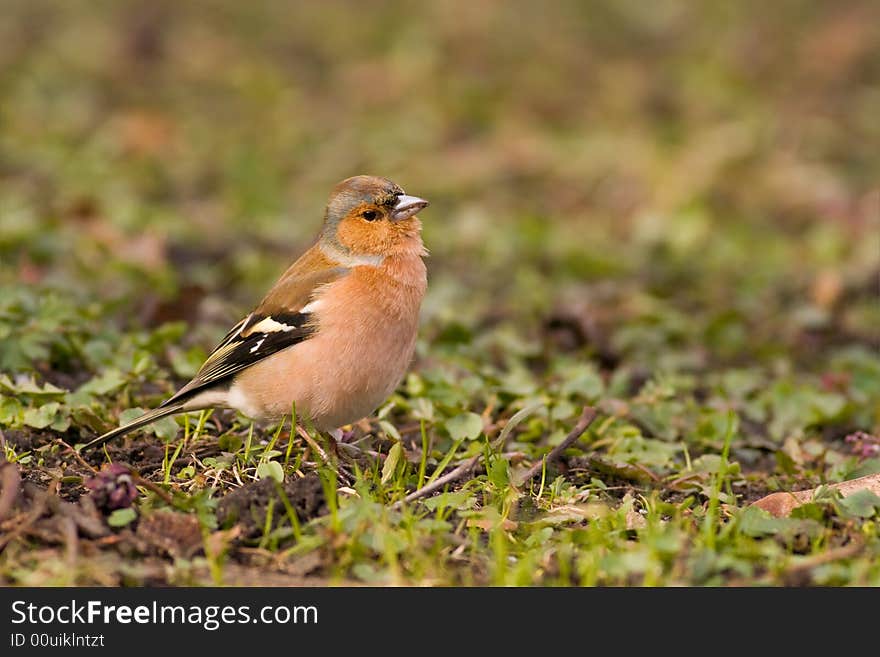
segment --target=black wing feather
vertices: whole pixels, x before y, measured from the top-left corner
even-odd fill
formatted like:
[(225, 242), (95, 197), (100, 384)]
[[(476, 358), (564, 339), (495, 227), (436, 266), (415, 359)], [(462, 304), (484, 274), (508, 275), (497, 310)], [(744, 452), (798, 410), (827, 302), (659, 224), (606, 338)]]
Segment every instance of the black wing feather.
[[(236, 374), (271, 355), (308, 339), (315, 332), (310, 313), (295, 312), (275, 315), (270, 317), (252, 313), (236, 325), (224, 338), (212, 352), (193, 380), (180, 389), (176, 394), (161, 404), (160, 408), (186, 400), (207, 389), (212, 388), (227, 381)], [(261, 326), (267, 329), (261, 331)]]

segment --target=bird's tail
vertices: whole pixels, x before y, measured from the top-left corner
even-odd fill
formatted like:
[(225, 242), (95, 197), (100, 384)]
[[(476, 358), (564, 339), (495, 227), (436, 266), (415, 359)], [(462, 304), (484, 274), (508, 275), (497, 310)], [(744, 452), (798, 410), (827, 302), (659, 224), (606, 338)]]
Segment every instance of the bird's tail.
[(82, 450), (88, 450), (98, 447), (115, 438), (128, 433), (136, 429), (152, 423), (164, 417), (184, 411), (184, 403), (174, 405), (155, 409), (131, 421), (96, 438), (83, 446)]

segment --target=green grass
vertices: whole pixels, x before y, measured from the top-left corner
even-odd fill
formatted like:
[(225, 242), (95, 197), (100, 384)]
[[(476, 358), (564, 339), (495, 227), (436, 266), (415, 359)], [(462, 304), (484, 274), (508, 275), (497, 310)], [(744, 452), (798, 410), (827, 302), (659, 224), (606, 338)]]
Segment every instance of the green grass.
[[(880, 471), (880, 457), (845, 440), (858, 431), (880, 436), (879, 170), (878, 11), (869, 3), (580, 3), (442, 3), (418, 10), (402, 2), (367, 8), (354, 1), (303, 9), (222, 1), (198, 10), (174, 4), (12, 1), (4, 10), (0, 62), (0, 443), (26, 484), (44, 488), (59, 482), (58, 497), (77, 503), (92, 472), (67, 449), (162, 401), (193, 374), (209, 350), (315, 236), (329, 188), (345, 176), (366, 172), (388, 176), (432, 204), (423, 214), (430, 276), (416, 358), (403, 384), (374, 416), (350, 428), (360, 455), (338, 480), (325, 437), (256, 424), (226, 411), (164, 419), (88, 460), (96, 467), (108, 458), (139, 470), (141, 495), (101, 538), (79, 530), (76, 547), (56, 531), (51, 509), (28, 526), (34, 491), (27, 487), (0, 532), (23, 531), (0, 550), (0, 584), (349, 583), (435, 585), (875, 585), (880, 583), (880, 517), (873, 499), (843, 500), (825, 493), (787, 519), (773, 519), (748, 504), (773, 491), (810, 488)], [(570, 432), (585, 404), (600, 415), (573, 446), (526, 484), (515, 483)], [(480, 454), (480, 466), (436, 495), (405, 503), (406, 495)], [(147, 529), (148, 516), (177, 525), (161, 540)], [(202, 548), (185, 550), (188, 522)], [(229, 512), (236, 491), (246, 502)]]

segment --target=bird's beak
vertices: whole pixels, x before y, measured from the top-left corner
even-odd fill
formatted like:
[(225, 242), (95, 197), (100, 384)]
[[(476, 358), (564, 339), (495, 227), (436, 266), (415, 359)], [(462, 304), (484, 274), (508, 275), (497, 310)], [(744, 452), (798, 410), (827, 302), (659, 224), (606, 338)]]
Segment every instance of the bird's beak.
[(399, 195), (397, 203), (391, 213), (391, 221), (398, 222), (413, 216), (421, 210), (429, 205), (428, 201), (417, 197), (405, 195)]

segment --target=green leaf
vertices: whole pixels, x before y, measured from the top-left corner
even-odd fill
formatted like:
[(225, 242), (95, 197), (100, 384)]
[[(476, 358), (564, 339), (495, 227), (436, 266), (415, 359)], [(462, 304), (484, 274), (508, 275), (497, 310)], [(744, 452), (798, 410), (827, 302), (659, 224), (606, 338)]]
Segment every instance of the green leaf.
[(65, 413), (58, 413), (52, 423), (50, 424), (50, 428), (56, 431), (61, 432), (67, 431), (70, 427), (71, 421), (69, 414)]
[(413, 417), (417, 419), (423, 419), (429, 422), (434, 420), (434, 406), (430, 399), (422, 397), (418, 397), (411, 401), (411, 408)]
[(381, 482), (383, 485), (392, 477), (400, 460), (403, 450), (401, 442), (396, 442), (390, 449), (382, 469)]
[(278, 461), (262, 461), (257, 468), (257, 475), (259, 479), (269, 478), (279, 483), (282, 483), (284, 479), (283, 467)]
[(60, 405), (58, 402), (51, 402), (41, 406), (27, 409), (24, 413), (24, 423), (28, 426), (39, 429), (46, 428), (55, 421), (55, 417)]
[[(169, 416), (156, 421), (147, 426), (146, 430), (150, 431), (165, 442), (173, 440), (177, 435), (179, 430), (179, 426), (174, 418)], [(137, 419), (147, 412), (141, 408), (131, 408), (123, 411), (119, 414), (119, 425), (125, 424)]]
[(188, 379), (194, 377), (207, 355), (203, 349), (199, 347), (195, 347), (185, 351), (177, 349), (172, 350), (170, 356), (171, 365), (175, 373), (182, 378)]
[(757, 507), (748, 507), (739, 514), (739, 531), (745, 535), (757, 537), (768, 535), (779, 535), (789, 539), (799, 534), (809, 537), (816, 537), (822, 534), (825, 530), (822, 524), (810, 518), (789, 518), (785, 517), (777, 518), (772, 516), (767, 512)]
[(129, 423), (130, 422), (145, 414), (145, 410), (141, 408), (136, 407), (134, 408), (130, 408), (123, 411), (119, 414), (119, 421), (120, 425)]
[(568, 397), (577, 396), (585, 398), (595, 399), (603, 394), (605, 386), (601, 376), (594, 366), (589, 365), (578, 364), (569, 368), (569, 371), (565, 372), (566, 380), (562, 385), (560, 391), (563, 396)]
[(218, 446), (222, 452), (236, 452), (243, 447), (243, 441), (240, 436), (231, 433), (227, 433), (219, 437), (218, 442)]
[(861, 518), (871, 518), (880, 508), (880, 497), (868, 489), (862, 489), (843, 498), (839, 502), (840, 507), (849, 515)]
[[(867, 459), (858, 464), (852, 471), (847, 474), (847, 479), (854, 479), (873, 474), (877, 474), (880, 473), (880, 457), (876, 457)], [(0, 411), (0, 422), (2, 422), (2, 411)]]
[(0, 397), (0, 424), (7, 426), (11, 426), (17, 424), (22, 420), (23, 412), (22, 405), (17, 399), (10, 397)]
[[(651, 467), (665, 467), (671, 465), (676, 455), (680, 453), (682, 448), (681, 443), (673, 442), (667, 442), (626, 433), (621, 431), (621, 437), (609, 451), (609, 455), (613, 456), (615, 461), (638, 464)], [(721, 457), (717, 455), (703, 455), (711, 458), (704, 459), (714, 463), (714, 472), (720, 466)], [(694, 469), (703, 470), (703, 462), (697, 463), (698, 459), (694, 463)], [(704, 468), (708, 471), (713, 471), (708, 468)]]
[(542, 401), (533, 401), (512, 416), (505, 425), (498, 437), (496, 444), (503, 444), (506, 440), (510, 432), (519, 424), (537, 411), (545, 409)]
[(767, 512), (757, 507), (749, 507), (745, 508), (739, 516), (739, 530), (744, 534), (749, 536), (758, 537), (766, 535), (772, 535), (785, 530), (791, 525), (791, 521), (786, 518), (777, 518), (772, 516)]
[(509, 482), (509, 474), (508, 463), (506, 459), (499, 457), (491, 458), (487, 471), (489, 481), (499, 489), (505, 488)]
[(539, 547), (549, 541), (552, 536), (554, 531), (553, 527), (548, 526), (540, 529), (532, 534), (526, 539), (525, 544), (527, 547), (534, 548)]
[(477, 414), (470, 412), (464, 412), (448, 420), (445, 424), (447, 430), (453, 440), (458, 441), (463, 439), (474, 440), (481, 434), (483, 427), (482, 418)]
[(825, 515), (825, 507), (821, 504), (814, 502), (809, 502), (793, 508), (791, 512), (791, 517), (797, 519), (810, 519), (821, 522)]
[(576, 412), (576, 408), (574, 404), (566, 401), (559, 401), (552, 406), (550, 410), (550, 418), (551, 422), (557, 422), (566, 420), (574, 416)]
[(166, 442), (168, 442), (176, 438), (179, 430), (179, 426), (174, 418), (169, 416), (161, 419), (151, 425), (156, 436)]
[(105, 429), (105, 423), (89, 406), (81, 406), (73, 409), (71, 413), (73, 420), (77, 425), (86, 427), (98, 434), (103, 433)]
[(476, 498), (472, 490), (466, 489), (452, 492), (445, 492), (435, 496), (425, 499), (424, 504), (428, 509), (433, 511), (437, 509), (452, 508), (458, 510), (465, 510), (474, 508), (476, 504)]
[(0, 380), (0, 386), (6, 389), (10, 392), (34, 396), (53, 396), (64, 395), (67, 391), (56, 386), (50, 383), (46, 383), (41, 387), (31, 378), (20, 381), (12, 382), (5, 374)]
[(820, 416), (816, 419), (829, 420), (834, 418), (842, 412), (846, 405), (846, 398), (839, 394), (831, 393), (816, 393), (813, 397), (812, 402), (813, 406)]
[(98, 376), (92, 379), (79, 388), (78, 392), (84, 392), (97, 395), (104, 395), (114, 391), (122, 387), (126, 381), (121, 372), (116, 369), (108, 369)]
[(135, 357), (133, 367), (132, 369), (135, 374), (142, 375), (149, 371), (155, 364), (153, 357), (147, 353), (141, 353)]
[(379, 422), (380, 426), (387, 435), (398, 441), (402, 438), (401, 437), (396, 427), (389, 422), (384, 420)]
[(54, 396), (66, 394), (67, 390), (58, 387), (48, 382), (43, 385), (42, 388), (38, 386), (31, 381), (29, 381), (19, 389), (23, 393), (38, 396)]
[(131, 523), (137, 516), (136, 511), (130, 507), (128, 508), (118, 509), (113, 511), (107, 518), (107, 523), (112, 527), (122, 527)]

